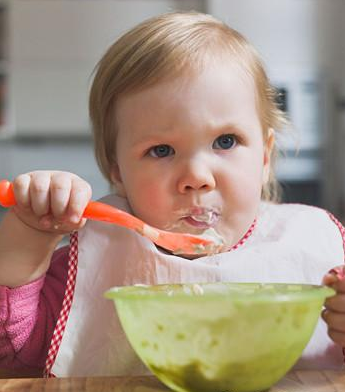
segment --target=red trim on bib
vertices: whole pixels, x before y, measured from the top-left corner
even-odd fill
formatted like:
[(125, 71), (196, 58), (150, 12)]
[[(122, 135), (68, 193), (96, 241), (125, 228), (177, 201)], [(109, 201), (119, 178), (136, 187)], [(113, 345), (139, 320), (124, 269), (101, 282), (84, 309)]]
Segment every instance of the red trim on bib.
[(45, 365), (43, 376), (46, 377), (56, 377), (50, 372), (54, 363), (62, 340), (72, 303), (76, 281), (78, 258), (78, 232), (73, 232), (70, 236), (70, 242), (68, 266), (68, 273), (65, 293), (59, 317), (53, 333), (52, 339)]
[(344, 257), (344, 263), (345, 261), (345, 229), (341, 222), (336, 218), (335, 217), (334, 215), (329, 212), (328, 213), (328, 214), (333, 222), (335, 223), (339, 230), (343, 241)]
[(244, 244), (247, 240), (252, 234), (256, 226), (257, 220), (257, 218), (255, 218), (253, 222), (247, 231), (241, 239), (233, 246), (228, 250), (229, 252), (235, 250)]

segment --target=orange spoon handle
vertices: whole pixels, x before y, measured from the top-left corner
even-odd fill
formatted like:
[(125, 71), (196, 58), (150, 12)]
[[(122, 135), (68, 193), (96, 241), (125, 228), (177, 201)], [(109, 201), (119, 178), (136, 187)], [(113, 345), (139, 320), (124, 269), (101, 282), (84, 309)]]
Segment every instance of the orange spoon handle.
[(13, 188), (13, 184), (10, 182), (6, 180), (1, 180), (0, 183), (0, 205), (4, 206), (5, 207), (10, 207), (15, 205), (16, 203)]
[(98, 220), (118, 224), (118, 225), (133, 229), (137, 231), (142, 232), (143, 228), (143, 222), (135, 217), (123, 211), (109, 205), (100, 202), (94, 201), (90, 201), (84, 211), (83, 217), (90, 219)]
[[(90, 219), (98, 220), (115, 223), (119, 225), (123, 226), (142, 232), (143, 228), (143, 222), (131, 215), (123, 211), (111, 206), (107, 205), (103, 203), (94, 201), (90, 201), (85, 209), (83, 213), (83, 217)], [(0, 180), (0, 205), (5, 207), (9, 207), (14, 206), (16, 202), (13, 189), (13, 184), (7, 180)]]

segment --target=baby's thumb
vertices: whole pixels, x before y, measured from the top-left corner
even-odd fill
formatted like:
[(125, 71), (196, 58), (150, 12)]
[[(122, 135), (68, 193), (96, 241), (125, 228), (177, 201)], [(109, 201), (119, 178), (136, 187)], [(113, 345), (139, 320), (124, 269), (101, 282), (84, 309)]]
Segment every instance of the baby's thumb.
[(322, 282), (323, 285), (330, 286), (335, 283), (336, 283), (338, 279), (336, 274), (329, 272), (323, 277)]
[(339, 266), (330, 270), (324, 277), (322, 283), (325, 285), (333, 287), (336, 291), (343, 292), (345, 292), (345, 273), (344, 266)]

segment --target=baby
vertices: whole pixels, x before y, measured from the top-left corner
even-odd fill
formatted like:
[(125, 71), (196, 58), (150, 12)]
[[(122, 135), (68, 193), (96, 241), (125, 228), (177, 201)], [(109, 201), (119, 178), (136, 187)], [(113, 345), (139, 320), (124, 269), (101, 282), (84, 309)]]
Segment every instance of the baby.
[[(90, 93), (90, 113), (94, 135), (96, 156), (103, 175), (116, 187), (116, 195), (108, 195), (102, 201), (132, 213), (152, 226), (167, 230), (197, 234), (213, 228), (225, 241), (219, 254), (190, 260), (159, 249), (147, 239), (128, 229), (105, 223), (86, 221), (81, 216), (91, 196), (91, 186), (75, 174), (56, 171), (38, 171), (20, 175), (13, 182), (17, 205), (4, 218), (0, 227), (0, 368), (68, 376), (143, 374), (145, 369), (130, 347), (122, 331), (112, 303), (102, 297), (105, 291), (114, 285), (147, 284), (174, 282), (234, 281), (307, 283), (332, 285), (338, 293), (326, 302), (326, 308), (311, 340), (297, 365), (306, 368), (340, 368), (343, 364), (342, 347), (345, 343), (345, 283), (341, 277), (342, 268), (333, 269), (344, 261), (344, 228), (330, 213), (314, 207), (273, 203), (277, 198), (277, 183), (274, 176), (275, 134), (284, 124), (284, 117), (275, 104), (275, 96), (258, 55), (242, 35), (209, 15), (191, 12), (165, 14), (148, 20), (135, 27), (113, 44), (99, 62)], [(71, 232), (70, 246), (55, 250), (62, 237)]]

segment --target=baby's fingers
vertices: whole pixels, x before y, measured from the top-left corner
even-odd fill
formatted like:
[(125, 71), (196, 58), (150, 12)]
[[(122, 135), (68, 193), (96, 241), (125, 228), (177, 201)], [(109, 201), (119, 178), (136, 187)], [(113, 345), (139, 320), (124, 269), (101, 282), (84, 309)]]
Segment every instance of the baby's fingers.
[(345, 313), (331, 311), (327, 309), (325, 309), (322, 313), (322, 317), (328, 325), (330, 330), (332, 330), (340, 332), (345, 334)]
[(85, 181), (78, 177), (72, 178), (72, 184), (69, 203), (67, 213), (70, 222), (77, 225), (80, 221), (83, 213), (87, 205), (91, 198), (92, 192), (90, 185)]
[(328, 330), (328, 334), (329, 336), (334, 342), (343, 347), (345, 347), (345, 333), (341, 331), (339, 331), (332, 329), (329, 328)]
[(30, 198), (30, 183), (31, 179), (29, 174), (22, 174), (15, 178), (13, 182), (13, 188), (15, 196), (16, 204), (17, 202), (18, 207), (23, 208), (25, 209), (30, 208), (31, 203)]
[(51, 179), (50, 201), (51, 209), (51, 213), (56, 220), (61, 220), (67, 210), (70, 198), (72, 179), (71, 181), (71, 176), (64, 173), (58, 173), (53, 175)]
[(345, 294), (340, 294), (340, 293), (328, 299), (327, 299), (325, 303), (325, 307), (329, 310), (336, 312), (344, 312), (345, 314)]
[(340, 266), (333, 268), (329, 273), (324, 276), (323, 280), (323, 284), (324, 284), (331, 287), (339, 293), (345, 293), (345, 275), (344, 266)]
[(50, 174), (47, 172), (39, 172), (39, 171), (31, 174), (30, 188), (29, 193), (30, 191), (30, 197), (31, 207), (36, 216), (41, 216), (45, 215), (49, 212), (50, 208)]

